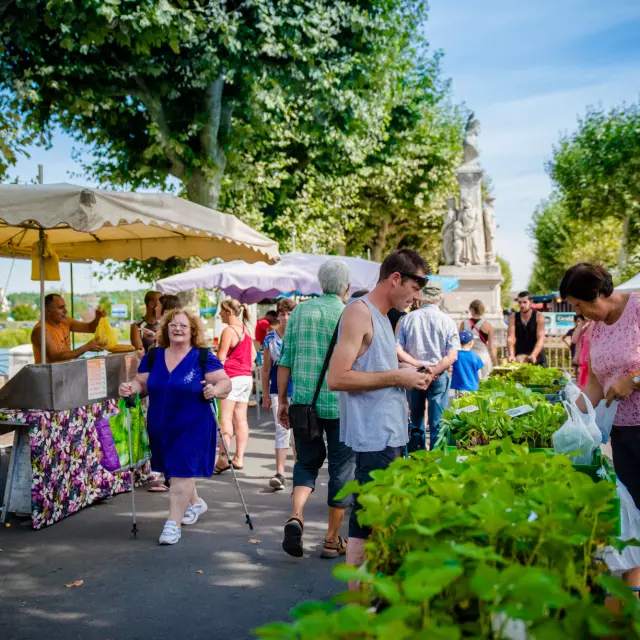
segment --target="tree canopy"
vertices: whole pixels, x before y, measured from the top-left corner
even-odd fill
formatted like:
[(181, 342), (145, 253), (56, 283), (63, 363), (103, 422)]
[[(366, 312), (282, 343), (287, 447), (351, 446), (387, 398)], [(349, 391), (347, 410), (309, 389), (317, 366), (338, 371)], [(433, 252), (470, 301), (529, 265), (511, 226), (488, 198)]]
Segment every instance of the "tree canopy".
[(612, 216), (595, 219), (589, 223), (573, 214), (562, 199), (556, 196), (540, 204), (534, 213), (529, 232), (534, 244), (536, 257), (528, 289), (535, 294), (544, 294), (556, 291), (565, 271), (574, 264), (583, 261), (600, 263), (608, 269), (614, 270), (617, 264), (622, 240), (622, 221)]
[[(575, 229), (579, 232), (584, 230), (583, 238), (593, 247), (602, 242), (596, 237), (604, 228), (615, 230), (621, 237), (617, 267), (621, 276), (635, 274), (640, 267), (640, 105), (634, 104), (616, 107), (608, 111), (590, 108), (584, 117), (579, 119), (576, 132), (563, 136), (554, 150), (553, 157), (547, 167), (557, 194), (568, 216), (581, 222)], [(579, 247), (578, 239), (574, 237), (574, 246)], [(589, 249), (585, 246), (585, 250), (577, 254), (588, 253)], [(617, 227), (612, 220), (622, 221)]]

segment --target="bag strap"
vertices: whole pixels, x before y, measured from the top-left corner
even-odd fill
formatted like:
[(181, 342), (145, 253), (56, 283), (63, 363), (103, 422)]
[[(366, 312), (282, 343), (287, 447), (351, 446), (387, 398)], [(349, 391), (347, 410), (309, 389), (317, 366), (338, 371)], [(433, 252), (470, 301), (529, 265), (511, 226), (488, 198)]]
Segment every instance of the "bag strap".
[(154, 365), (157, 350), (157, 346), (151, 346), (147, 352), (147, 356), (148, 368), (150, 374), (152, 370)]
[(342, 314), (338, 320), (327, 351), (316, 387), (311, 406), (315, 408), (326, 374), (337, 340)]
[(199, 361), (201, 369), (203, 380), (205, 377), (205, 372), (207, 359), (209, 352), (209, 348), (205, 347), (201, 347), (199, 350)]
[(472, 319), (470, 320), (471, 324), (473, 328), (478, 335), (481, 341), (486, 345), (488, 341), (480, 330), (480, 328), (484, 322), (484, 320), (481, 320), (480, 324), (476, 324), (474, 320)]

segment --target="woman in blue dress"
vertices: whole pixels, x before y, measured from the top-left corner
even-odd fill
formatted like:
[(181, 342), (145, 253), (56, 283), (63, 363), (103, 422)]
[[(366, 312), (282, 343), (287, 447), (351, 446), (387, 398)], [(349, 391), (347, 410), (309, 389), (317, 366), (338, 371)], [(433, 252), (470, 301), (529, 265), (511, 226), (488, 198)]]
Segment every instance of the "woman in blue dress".
[(169, 493), (169, 515), (159, 540), (159, 544), (176, 544), (181, 538), (181, 525), (194, 524), (207, 509), (207, 505), (196, 493), (195, 478), (212, 477), (216, 456), (216, 428), (209, 404), (202, 399), (225, 398), (231, 390), (231, 382), (218, 359), (208, 350), (204, 364), (199, 356), (204, 344), (199, 321), (185, 310), (175, 309), (163, 316), (151, 372), (149, 368), (149, 354), (143, 357), (134, 381), (120, 385), (120, 395), (125, 397), (137, 393), (149, 393), (149, 407), (147, 419), (152, 469), (163, 473), (171, 482)]

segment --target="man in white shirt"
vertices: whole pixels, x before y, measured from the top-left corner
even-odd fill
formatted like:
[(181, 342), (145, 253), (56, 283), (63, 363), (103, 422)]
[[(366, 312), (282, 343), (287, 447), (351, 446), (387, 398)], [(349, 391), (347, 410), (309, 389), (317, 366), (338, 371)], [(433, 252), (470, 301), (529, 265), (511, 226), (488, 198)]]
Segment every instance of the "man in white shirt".
[(442, 289), (439, 282), (429, 282), (421, 291), (422, 308), (408, 314), (401, 319), (397, 333), (397, 350), (399, 361), (418, 367), (424, 366), (428, 374), (430, 384), (426, 390), (414, 389), (408, 392), (411, 428), (412, 432), (416, 430), (424, 432), (425, 401), (428, 401), (428, 419), (430, 438), (429, 448), (433, 449), (438, 437), (439, 425), (444, 411), (448, 406), (450, 382), (449, 369), (457, 359), (457, 352), (460, 347), (459, 335), (455, 322), (439, 309), (442, 298)]

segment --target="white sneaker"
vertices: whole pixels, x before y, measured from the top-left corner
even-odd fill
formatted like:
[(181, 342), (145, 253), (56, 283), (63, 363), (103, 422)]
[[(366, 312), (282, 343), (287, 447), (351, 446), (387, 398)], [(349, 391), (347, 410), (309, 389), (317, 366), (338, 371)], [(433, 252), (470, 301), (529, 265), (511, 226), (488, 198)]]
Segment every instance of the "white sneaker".
[(191, 525), (196, 523), (199, 517), (207, 511), (208, 506), (201, 497), (196, 505), (190, 504), (187, 508), (183, 517), (182, 522), (183, 525)]
[(159, 538), (159, 545), (171, 545), (175, 544), (180, 540), (181, 536), (181, 529), (177, 525), (176, 521), (165, 521), (163, 532)]

